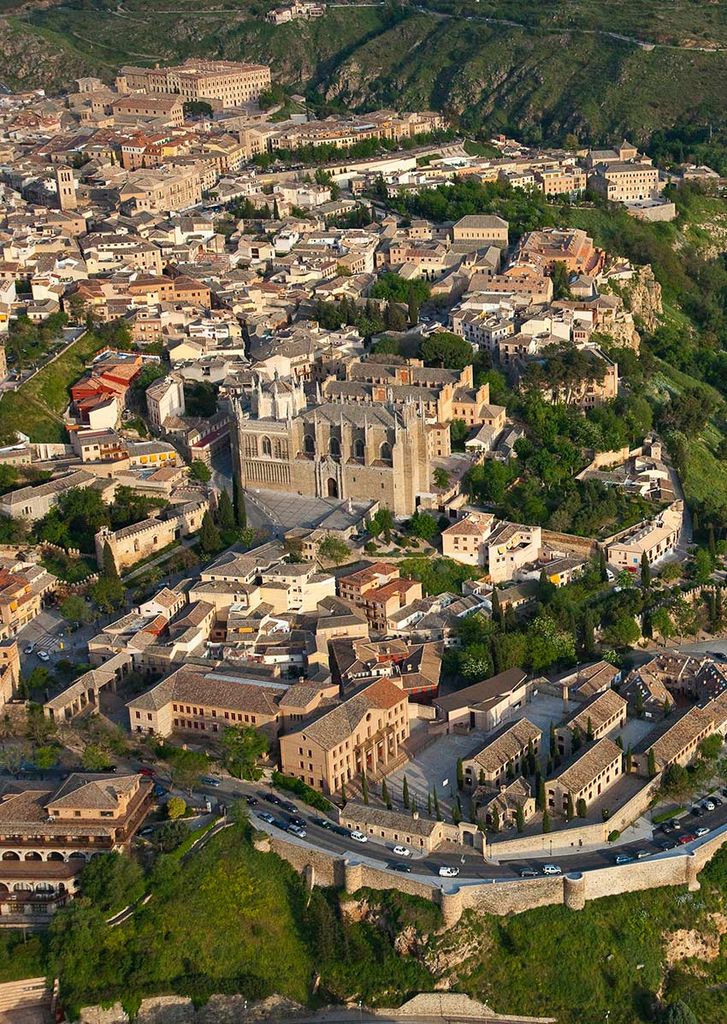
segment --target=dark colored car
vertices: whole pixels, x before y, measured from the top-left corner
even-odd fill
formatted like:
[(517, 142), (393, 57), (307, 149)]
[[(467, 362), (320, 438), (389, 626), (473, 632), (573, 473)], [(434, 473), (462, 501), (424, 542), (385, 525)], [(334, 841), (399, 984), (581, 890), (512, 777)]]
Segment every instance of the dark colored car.
[(305, 820), (296, 815), (292, 815), (290, 819), (290, 824), (294, 825), (300, 828), (305, 828), (306, 824)]
[(281, 799), (274, 794), (263, 794), (263, 799), (272, 804), (277, 806), (281, 806)]
[(328, 819), (321, 817), (312, 817), (311, 819), (312, 823), (323, 829), (327, 830), (331, 830), (333, 826), (332, 822)]
[(705, 812), (703, 807), (696, 805), (692, 807), (691, 812), (692, 815), (698, 817), (702, 816)]
[(411, 873), (411, 867), (409, 864), (402, 862), (393, 862), (388, 865), (390, 869), (398, 872), (405, 873)]
[(155, 797), (159, 798), (165, 795), (167, 791), (163, 785), (156, 783), (153, 788), (153, 793)]
[(258, 799), (254, 796), (249, 795), (245, 797), (245, 799), (248, 806), (256, 806), (258, 803)]
[(296, 805), (289, 801), (279, 800), (280, 806), (289, 813), (294, 814), (298, 811)]
[(332, 831), (341, 836), (348, 837), (350, 836), (350, 831), (346, 827), (332, 823), (331, 827)]

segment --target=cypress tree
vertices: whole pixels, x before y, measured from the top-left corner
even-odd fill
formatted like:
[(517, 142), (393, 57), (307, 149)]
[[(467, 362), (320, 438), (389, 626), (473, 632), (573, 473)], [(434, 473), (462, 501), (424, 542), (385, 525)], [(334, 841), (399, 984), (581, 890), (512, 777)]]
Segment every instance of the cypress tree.
[(369, 801), (369, 795), (368, 784), (366, 774), (362, 769), (361, 776), (361, 785), (362, 797), (364, 804), (368, 805)]
[(518, 833), (522, 833), (524, 831), (525, 823), (524, 813), (522, 805), (518, 803), (516, 810), (516, 825)]
[(601, 582), (606, 582), (608, 578), (607, 569), (607, 563), (605, 551), (602, 548), (599, 552), (599, 570)]
[(708, 550), (713, 563), (716, 561), (717, 553), (714, 526), (710, 521), (708, 528)]
[(574, 815), (574, 804), (572, 794), (569, 792), (567, 796), (566, 819), (569, 821), (573, 819)]
[(232, 503), (227, 490), (223, 489), (220, 494), (217, 507), (217, 521), (221, 530), (234, 530), (235, 526), (235, 515)]
[(494, 589), (492, 596), (492, 621), (499, 625), (502, 623), (502, 611), (499, 596), (497, 589)]
[(119, 580), (119, 576), (112, 550), (108, 541), (106, 541), (103, 550), (103, 576), (110, 580)]
[(594, 735), (592, 721), (590, 714), (587, 719), (587, 726), (586, 737), (589, 742), (594, 739)]
[(381, 797), (387, 809), (390, 810), (392, 809), (392, 804), (389, 793), (385, 777), (382, 781)]
[(222, 542), (219, 530), (218, 530), (208, 509), (204, 514), (199, 535), (200, 541), (200, 547), (205, 554), (213, 554), (220, 550), (222, 546)]
[(497, 834), (500, 830), (500, 818), (498, 809), (496, 805), (493, 805), (490, 817), (491, 821), (491, 830)]
[(430, 791), (427, 798), (427, 812), (429, 817), (433, 816), (432, 815), (432, 798)]
[(235, 516), (235, 521), (238, 528), (243, 531), (247, 526), (247, 519), (245, 501), (243, 492), (236, 475), (233, 478), (233, 504)]
[(583, 622), (583, 653), (590, 656), (593, 652), (595, 647), (594, 626), (594, 620), (592, 610), (586, 609), (584, 613)]
[(651, 567), (646, 552), (644, 551), (641, 557), (641, 564), (640, 569), (642, 586), (647, 589), (651, 586)]
[(656, 774), (656, 763), (655, 756), (653, 748), (648, 751), (647, 765), (648, 773), (652, 779)]
[(545, 835), (551, 831), (551, 822), (549, 813), (547, 807), (543, 812), (542, 827), (542, 831)]
[(433, 808), (434, 814), (437, 820), (441, 820), (441, 816), (436, 788), (435, 785), (432, 792)]
[(538, 774), (536, 777), (536, 783), (535, 787), (536, 793), (536, 809), (541, 810), (545, 810), (545, 790), (544, 779)]
[(403, 779), (402, 792), (402, 800), (404, 807), (408, 809), (410, 807), (410, 803), (408, 783), (406, 776), (405, 775)]
[(341, 796), (342, 806), (345, 806), (347, 802), (347, 798), (346, 794), (345, 783), (341, 783)]
[(459, 790), (462, 790), (464, 785), (464, 780), (463, 763), (462, 758), (457, 758), (456, 769), (457, 785)]

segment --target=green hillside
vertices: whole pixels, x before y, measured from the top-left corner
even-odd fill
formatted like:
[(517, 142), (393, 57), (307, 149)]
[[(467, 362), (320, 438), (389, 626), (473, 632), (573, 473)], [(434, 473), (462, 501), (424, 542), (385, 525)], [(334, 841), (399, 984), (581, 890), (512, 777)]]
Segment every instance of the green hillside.
[(0, 32), (0, 82), (10, 87), (42, 86), (58, 90), (78, 74), (95, 73), (110, 79), (119, 63), (169, 62), (195, 54), (270, 62), (277, 81), (297, 89), (307, 89), (310, 101), (342, 109), (364, 109), (382, 105), (441, 108), (468, 129), (507, 130), (535, 141), (574, 132), (584, 142), (627, 134), (639, 140), (675, 123), (723, 124), (723, 99), (727, 92), (727, 48), (727, 18), (723, 4), (705, 5), (676, 0), (668, 4), (579, 1), (571, 4), (517, 0), (461, 4), (427, 2), (426, 6), (337, 7), (315, 22), (270, 26), (263, 20), (270, 3), (235, 0), (163, 0), (151, 10), (142, 0), (84, 0), (35, 8), (3, 0), (0, 10), (9, 12)]

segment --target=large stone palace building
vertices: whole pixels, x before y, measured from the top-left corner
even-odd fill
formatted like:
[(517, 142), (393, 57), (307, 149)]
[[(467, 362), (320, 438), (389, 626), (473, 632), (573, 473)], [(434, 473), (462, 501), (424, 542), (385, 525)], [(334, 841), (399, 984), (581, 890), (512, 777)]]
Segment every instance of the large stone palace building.
[(237, 424), (240, 478), (243, 486), (273, 489), (311, 496), (369, 501), (375, 500), (398, 516), (409, 516), (416, 510), (418, 494), (429, 492), (430, 469), (424, 412), (415, 403), (396, 409), (382, 405), (359, 406), (353, 403), (325, 403), (284, 420), (244, 418), (238, 407)]

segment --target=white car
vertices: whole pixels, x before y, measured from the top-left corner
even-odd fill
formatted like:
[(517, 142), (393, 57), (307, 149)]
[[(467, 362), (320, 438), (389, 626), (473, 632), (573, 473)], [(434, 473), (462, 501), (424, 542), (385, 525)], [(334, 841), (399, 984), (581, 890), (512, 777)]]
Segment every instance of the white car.
[(438, 874), (442, 877), (457, 877), (459, 874), (459, 868), (446, 865), (444, 865), (439, 868)]
[(393, 853), (399, 856), (404, 857), (411, 857), (411, 850), (405, 846), (397, 845), (393, 847)]
[(50, 659), (48, 652), (44, 650), (39, 650), (37, 656), (41, 661), (48, 662)]
[(562, 873), (560, 866), (552, 864), (544, 864), (543, 867), (543, 874), (548, 875), (558, 875)]
[(709, 828), (705, 826), (701, 826), (696, 829), (694, 833), (697, 838), (700, 838), (706, 835), (710, 832)]
[(708, 812), (714, 811), (716, 808), (716, 806), (712, 799), (704, 800), (702, 805), (704, 809)]
[(302, 827), (292, 823), (287, 826), (287, 831), (292, 834), (299, 838), (305, 838), (307, 834), (306, 830)]
[(368, 841), (368, 837), (360, 831), (355, 830), (350, 832), (350, 838), (351, 838), (360, 843), (365, 843)]

